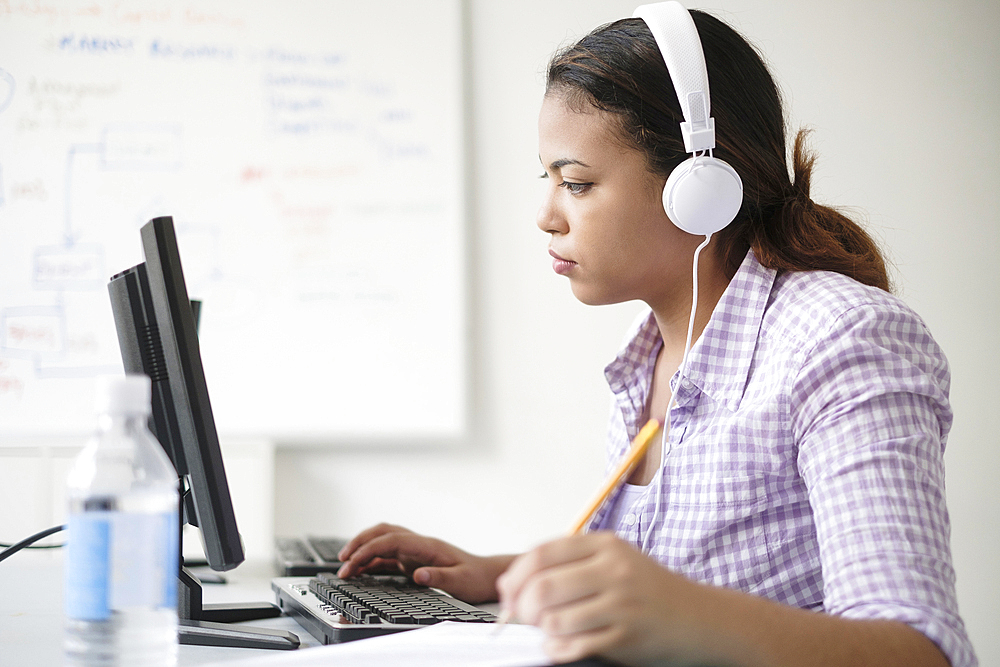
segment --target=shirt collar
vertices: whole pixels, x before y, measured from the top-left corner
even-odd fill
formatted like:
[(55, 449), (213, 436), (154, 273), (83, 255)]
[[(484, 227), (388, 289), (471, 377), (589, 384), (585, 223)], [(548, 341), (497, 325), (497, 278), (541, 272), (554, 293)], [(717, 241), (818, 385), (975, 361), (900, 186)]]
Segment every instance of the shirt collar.
[[(696, 387), (733, 411), (738, 408), (747, 384), (751, 364), (764, 313), (777, 271), (762, 266), (750, 250), (717, 304), (706, 327), (691, 349), (685, 375)], [(625, 392), (646, 395), (656, 354), (662, 344), (651, 310), (638, 320), (628, 337), (628, 341), (614, 361), (605, 368), (605, 375), (612, 390), (617, 394)], [(644, 386), (629, 388), (637, 380)]]

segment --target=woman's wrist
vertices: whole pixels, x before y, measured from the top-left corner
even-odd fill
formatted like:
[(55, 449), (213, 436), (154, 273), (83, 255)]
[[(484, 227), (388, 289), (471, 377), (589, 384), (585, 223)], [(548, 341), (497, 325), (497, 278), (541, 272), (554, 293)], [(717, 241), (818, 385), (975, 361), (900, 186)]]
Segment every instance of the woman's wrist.
[(510, 565), (517, 557), (517, 555), (495, 555), (491, 556), (480, 557), (482, 569), (484, 586), (488, 588), (489, 594), (487, 599), (483, 599), (482, 602), (494, 602), (498, 601), (498, 595), (496, 583), (501, 574), (507, 570)]

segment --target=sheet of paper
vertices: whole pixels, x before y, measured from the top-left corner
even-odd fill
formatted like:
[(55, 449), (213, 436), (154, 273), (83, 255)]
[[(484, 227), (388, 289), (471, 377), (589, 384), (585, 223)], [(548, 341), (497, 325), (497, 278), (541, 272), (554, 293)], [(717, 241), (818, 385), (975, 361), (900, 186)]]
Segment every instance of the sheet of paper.
[(466, 667), (530, 667), (553, 664), (542, 651), (544, 634), (533, 626), (509, 624), (499, 629), (493, 624), (444, 622), (424, 628), (368, 639), (290, 652), (269, 652), (267, 656), (252, 658), (244, 661), (220, 663), (217, 667), (382, 667), (389, 665), (408, 667), (448, 667), (452, 665)]

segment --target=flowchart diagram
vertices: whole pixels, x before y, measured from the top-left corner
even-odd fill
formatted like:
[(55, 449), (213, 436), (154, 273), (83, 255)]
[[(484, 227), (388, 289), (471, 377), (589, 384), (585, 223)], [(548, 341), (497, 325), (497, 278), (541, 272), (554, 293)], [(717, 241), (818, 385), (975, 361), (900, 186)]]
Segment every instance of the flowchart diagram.
[[(103, 295), (110, 275), (104, 245), (80, 240), (85, 236), (93, 238), (95, 234), (84, 234), (75, 223), (76, 200), (74, 186), (83, 171), (102, 172), (119, 171), (123, 172), (177, 170), (181, 168), (179, 144), (181, 132), (180, 127), (105, 127), (99, 143), (72, 145), (67, 149), (63, 193), (63, 224), (60, 244), (36, 246), (32, 251), (30, 288), (47, 304), (0, 307), (0, 355), (31, 361), (32, 377), (40, 379), (75, 377), (87, 378), (120, 371), (120, 367), (99, 342), (100, 337), (107, 338), (105, 326), (93, 331), (93, 317), (81, 322), (74, 322), (70, 302), (80, 293)], [(9, 386), (24, 386), (22, 381)], [(95, 180), (92, 172), (88, 180)]]

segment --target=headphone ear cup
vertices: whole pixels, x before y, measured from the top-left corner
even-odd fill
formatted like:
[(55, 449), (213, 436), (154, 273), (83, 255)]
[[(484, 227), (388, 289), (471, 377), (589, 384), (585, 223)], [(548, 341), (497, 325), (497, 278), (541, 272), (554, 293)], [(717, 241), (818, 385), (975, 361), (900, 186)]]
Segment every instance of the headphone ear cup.
[(743, 192), (742, 182), (737, 172), (727, 163), (714, 157), (699, 156), (686, 159), (672, 171), (666, 182), (663, 193), (663, 203), (666, 214), (677, 227), (690, 234), (701, 235), (714, 234), (727, 226), (736, 216), (742, 206)]

